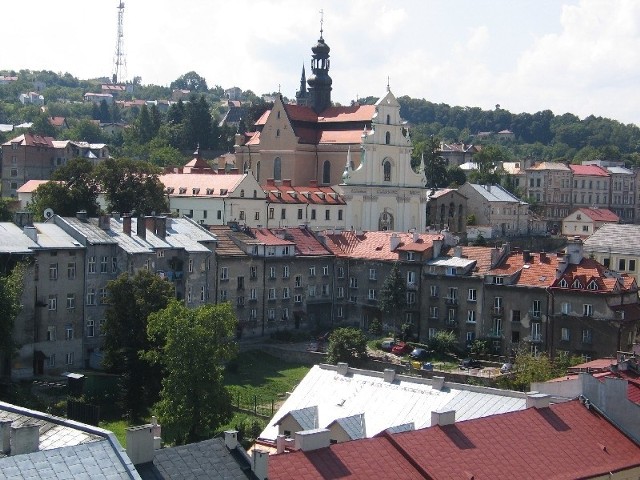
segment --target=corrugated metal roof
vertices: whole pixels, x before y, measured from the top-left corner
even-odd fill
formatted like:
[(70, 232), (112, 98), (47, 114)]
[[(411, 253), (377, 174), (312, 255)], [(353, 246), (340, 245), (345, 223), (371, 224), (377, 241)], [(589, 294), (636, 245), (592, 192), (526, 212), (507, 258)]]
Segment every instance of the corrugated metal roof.
[(468, 185), (472, 187), (479, 194), (489, 201), (502, 202), (508, 202), (523, 203), (520, 199), (516, 197), (499, 185), (487, 185), (473, 184), (469, 183)]
[(526, 399), (524, 393), (447, 382), (441, 390), (433, 389), (431, 380), (422, 378), (397, 375), (393, 382), (385, 382), (381, 372), (349, 369), (347, 376), (339, 374), (336, 366), (315, 365), (288, 398), (262, 433), (261, 437), (274, 440), (278, 433), (277, 422), (289, 412), (309, 407), (317, 407), (319, 428), (326, 427), (337, 419), (363, 413), (365, 417), (367, 437), (371, 437), (388, 428), (413, 422), (418, 429), (431, 425), (431, 411), (443, 409), (456, 409), (456, 421), (486, 416), (526, 408)]

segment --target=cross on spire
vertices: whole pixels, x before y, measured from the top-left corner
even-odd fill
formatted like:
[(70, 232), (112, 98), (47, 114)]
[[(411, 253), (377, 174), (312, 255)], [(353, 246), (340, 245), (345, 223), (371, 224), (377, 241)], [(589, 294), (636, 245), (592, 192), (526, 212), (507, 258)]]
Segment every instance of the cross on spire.
[(323, 36), (323, 15), (324, 13), (322, 8), (319, 12), (321, 16), (320, 23), (320, 37), (322, 40)]

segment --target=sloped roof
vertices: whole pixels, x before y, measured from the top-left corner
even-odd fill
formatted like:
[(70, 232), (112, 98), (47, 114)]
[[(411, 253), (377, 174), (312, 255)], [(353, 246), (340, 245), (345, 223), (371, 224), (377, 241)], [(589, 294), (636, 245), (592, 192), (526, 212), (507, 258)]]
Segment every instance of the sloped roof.
[(433, 388), (431, 380), (426, 378), (397, 375), (393, 382), (384, 382), (383, 373), (349, 368), (347, 375), (338, 374), (336, 365), (315, 365), (307, 374), (284, 403), (261, 434), (261, 438), (274, 440), (278, 432), (277, 424), (289, 412), (310, 407), (317, 408), (317, 427), (325, 428), (337, 419), (359, 414), (364, 414), (367, 437), (372, 437), (387, 428), (413, 422), (418, 429), (431, 425), (430, 411), (441, 409), (457, 409), (457, 419), (467, 419), (526, 408), (525, 393), (445, 382), (442, 389)]
[(589, 165), (571, 164), (569, 166), (572, 171), (574, 175), (595, 176), (601, 176), (606, 177), (610, 176), (609, 172), (605, 169), (599, 166), (595, 165)]
[(544, 408), (533, 408), (464, 421), (457, 421), (453, 424), (394, 434), (385, 433), (379, 437), (335, 444), (316, 450), (274, 455), (269, 460), (269, 480), (295, 478), (314, 479), (337, 478), (355, 479), (364, 478), (405, 479), (410, 478), (496, 480), (519, 478), (536, 479), (567, 479), (605, 477), (611, 473), (640, 467), (640, 447), (593, 409), (588, 409), (577, 400)]
[(294, 242), (289, 240), (278, 237), (273, 232), (266, 228), (256, 228), (251, 230), (257, 240), (261, 243), (268, 246), (293, 246), (296, 244)]
[(301, 186), (279, 185), (268, 183), (264, 188), (267, 193), (269, 203), (284, 204), (301, 204), (342, 205), (346, 204), (343, 197), (330, 186), (325, 186), (309, 185)]
[[(357, 233), (352, 231), (345, 231), (337, 232), (325, 231), (324, 234), (327, 240), (326, 246), (336, 256), (377, 260), (398, 260), (400, 251), (425, 251), (433, 247), (433, 240), (443, 240), (443, 235), (437, 234), (417, 234), (418, 241), (416, 242), (412, 233), (381, 231)], [(392, 235), (397, 235), (399, 239), (398, 247), (392, 251), (390, 242)]]
[(528, 170), (538, 171), (547, 170), (555, 170), (568, 171), (566, 172), (572, 171), (565, 164), (557, 162), (541, 162), (525, 169)]
[(32, 193), (41, 185), (49, 182), (51, 180), (29, 180), (15, 191), (18, 193)]
[(620, 219), (615, 213), (608, 209), (602, 208), (579, 208), (577, 211), (581, 212), (592, 220), (598, 222), (610, 222), (617, 223)]
[[(287, 238), (290, 238), (295, 244), (296, 255), (308, 256), (327, 255), (331, 254), (314, 235), (309, 229), (302, 227), (294, 227), (283, 229)], [(271, 229), (275, 231), (280, 229)]]
[(338, 418), (327, 427), (330, 429), (333, 424), (339, 424), (347, 434), (351, 440), (366, 438), (365, 415), (361, 413), (346, 417)]
[(247, 239), (254, 240), (254, 239), (243, 232), (232, 231), (228, 226), (220, 225), (212, 225), (207, 228), (217, 237), (218, 241), (216, 248), (216, 256), (223, 256), (227, 257), (230, 256), (245, 257), (248, 255), (233, 241), (232, 237), (239, 237), (240, 242)]
[(275, 425), (279, 425), (287, 416), (293, 417), (300, 426), (302, 430), (310, 430), (318, 428), (318, 408), (316, 405), (307, 407), (291, 410), (281, 417)]
[(490, 202), (503, 202), (524, 203), (520, 199), (509, 192), (501, 186), (496, 184), (494, 185), (484, 185), (467, 183), (474, 191)]
[(9, 146), (14, 143), (17, 143), (24, 146), (32, 146), (48, 148), (53, 148), (53, 138), (36, 135), (28, 133), (25, 133), (9, 140), (2, 145)]
[(584, 246), (586, 252), (606, 252), (631, 255), (637, 255), (640, 250), (640, 225), (610, 223), (602, 226), (592, 235), (584, 241)]
[[(203, 197), (224, 197), (235, 190), (248, 174), (226, 174), (220, 175), (212, 173), (171, 173), (160, 175), (159, 179), (164, 185), (170, 196)], [(206, 193), (209, 188), (212, 193)], [(226, 189), (226, 194), (221, 192)], [(184, 189), (182, 194), (180, 189)]]
[(472, 259), (476, 261), (476, 270), (475, 268), (477, 274), (483, 274), (489, 271), (491, 267), (491, 251), (494, 250), (490, 247), (472, 246), (462, 246), (462, 255), (467, 258)]

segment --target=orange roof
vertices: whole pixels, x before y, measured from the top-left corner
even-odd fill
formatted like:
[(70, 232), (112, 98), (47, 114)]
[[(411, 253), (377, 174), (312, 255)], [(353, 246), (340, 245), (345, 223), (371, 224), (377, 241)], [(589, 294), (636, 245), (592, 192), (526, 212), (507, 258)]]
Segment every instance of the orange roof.
[(295, 245), (294, 241), (285, 240), (287, 239), (280, 238), (268, 229), (264, 228), (258, 229), (251, 229), (252, 233), (254, 234), (256, 239), (262, 243), (268, 246), (280, 246)]
[(607, 177), (611, 175), (603, 168), (596, 165), (575, 165), (573, 164), (569, 166), (572, 171), (574, 175), (597, 176), (602, 176)]
[(32, 193), (41, 185), (49, 182), (49, 180), (29, 180), (19, 188), (17, 189), (17, 193)]
[[(413, 233), (381, 231), (357, 233), (352, 231), (345, 231), (334, 233), (330, 233), (324, 232), (327, 239), (327, 248), (337, 256), (375, 260), (398, 260), (400, 251), (427, 251), (432, 248), (434, 240), (443, 240), (443, 236), (439, 234), (417, 234), (419, 242), (414, 241)], [(399, 238), (399, 244), (395, 250), (391, 250), (391, 237), (395, 233)]]
[[(217, 197), (226, 195), (221, 194), (221, 190), (227, 190), (228, 193), (233, 192), (246, 176), (246, 174), (226, 174), (218, 175), (211, 173), (169, 173), (158, 176), (160, 180), (169, 194), (175, 196)], [(210, 193), (207, 193), (208, 189)]]
[(487, 272), (491, 269), (491, 251), (494, 250), (490, 247), (472, 246), (462, 246), (462, 254), (463, 256), (472, 260), (476, 260), (476, 270), (478, 274), (483, 274)]
[(562, 163), (556, 162), (542, 162), (525, 169), (528, 170), (534, 170), (538, 171), (543, 170), (557, 170), (570, 171), (569, 167)]
[(3, 144), (9, 146), (14, 143), (17, 143), (24, 146), (33, 146), (49, 148), (54, 148), (53, 141), (55, 140), (51, 137), (44, 137), (39, 135), (35, 135), (30, 133), (25, 133), (8, 141)]
[(608, 209), (602, 208), (580, 208), (576, 210), (588, 216), (591, 220), (595, 221), (610, 222), (617, 223), (620, 219), (615, 213)]
[(274, 185), (268, 183), (264, 188), (268, 195), (268, 200), (270, 203), (285, 204), (304, 204), (345, 205), (344, 198), (331, 187), (325, 186), (316, 186), (312, 185), (306, 186)]
[(56, 127), (60, 127), (64, 125), (66, 121), (66, 117), (57, 116), (59, 117), (51, 117), (49, 118), (49, 122), (52, 126)]
[[(285, 233), (285, 238), (290, 239), (295, 243), (296, 255), (308, 255), (312, 256), (323, 255), (330, 255), (330, 253), (314, 235), (308, 228), (302, 227), (298, 227), (296, 228), (291, 228), (283, 229)], [(277, 232), (276, 228), (272, 230)]]

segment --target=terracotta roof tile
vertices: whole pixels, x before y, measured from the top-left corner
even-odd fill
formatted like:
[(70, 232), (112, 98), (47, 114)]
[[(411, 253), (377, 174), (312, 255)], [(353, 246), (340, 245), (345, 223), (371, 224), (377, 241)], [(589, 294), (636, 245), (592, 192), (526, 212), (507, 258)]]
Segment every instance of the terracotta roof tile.
[(602, 208), (580, 208), (576, 211), (578, 211), (589, 217), (593, 221), (615, 222), (619, 222), (620, 219), (615, 213), (608, 209)]
[(312, 186), (314, 185), (305, 186), (273, 185), (270, 184), (264, 187), (268, 195), (268, 200), (270, 203), (285, 204), (312, 204), (335, 205), (345, 205), (344, 198), (331, 187)]
[[(324, 232), (327, 239), (327, 248), (336, 256), (376, 260), (398, 260), (400, 251), (412, 251), (425, 252), (432, 248), (434, 239), (442, 240), (444, 236), (437, 234), (418, 234), (421, 243), (415, 242), (412, 233), (382, 231), (357, 233), (352, 231), (344, 231), (335, 233)], [(394, 233), (400, 238), (396, 250), (391, 251), (391, 237)]]
[(462, 255), (467, 258), (477, 261), (476, 265), (476, 269), (478, 274), (483, 274), (489, 271), (491, 267), (491, 251), (494, 250), (490, 247), (470, 246), (462, 246)]
[(569, 166), (572, 171), (574, 175), (597, 176), (601, 176), (606, 177), (610, 176), (609, 172), (605, 169), (596, 165), (577, 165), (571, 164)]
[[(309, 229), (302, 227), (296, 227), (294, 228), (290, 228), (282, 229), (285, 235), (285, 238), (295, 243), (296, 255), (307, 255), (312, 256), (325, 255), (329, 255), (331, 254), (314, 235)], [(280, 231), (280, 229), (271, 229), (275, 232)]]
[(255, 236), (256, 240), (258, 240), (262, 243), (268, 246), (279, 246), (294, 245), (296, 244), (292, 241), (280, 238), (268, 229), (264, 228), (258, 228), (254, 229), (250, 229)]

